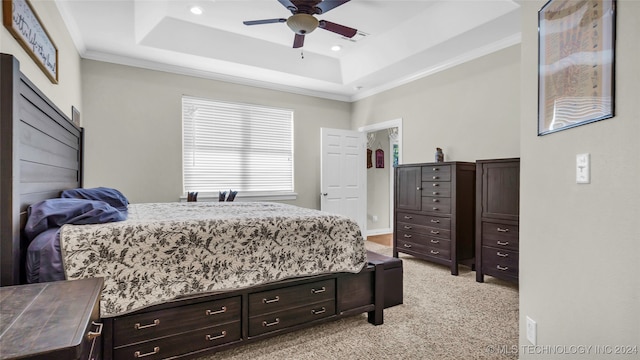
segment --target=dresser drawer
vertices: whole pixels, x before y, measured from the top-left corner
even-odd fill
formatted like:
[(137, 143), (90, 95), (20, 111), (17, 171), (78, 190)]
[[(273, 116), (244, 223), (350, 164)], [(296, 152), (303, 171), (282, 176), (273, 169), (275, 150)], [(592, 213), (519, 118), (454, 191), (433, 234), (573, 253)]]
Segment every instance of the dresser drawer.
[(451, 199), (442, 197), (443, 198), (433, 197), (422, 197), (422, 211), (427, 212), (432, 212), (446, 214), (451, 214)]
[(114, 349), (114, 359), (123, 360), (131, 359), (132, 360), (143, 358), (147, 360), (164, 359), (179, 355), (241, 340), (241, 325), (240, 321), (230, 323), (227, 323), (223, 325), (200, 329), (172, 336), (165, 337)]
[(482, 268), (484, 273), (488, 275), (501, 274), (512, 276), (517, 276), (519, 267), (519, 253), (515, 251), (491, 248), (492, 247), (483, 246), (482, 251)]
[(279, 312), (258, 315), (249, 318), (249, 336), (257, 336), (269, 332), (276, 331), (280, 329), (305, 323), (335, 315), (335, 299), (331, 299), (323, 302), (311, 304), (283, 310)]
[(424, 234), (420, 234), (407, 232), (399, 230), (398, 233), (398, 239), (408, 242), (422, 245), (435, 248), (446, 250), (450, 250), (450, 243), (449, 239), (445, 238), (439, 238), (435, 236)]
[(432, 165), (430, 166), (422, 166), (422, 181), (451, 181), (451, 165)]
[(519, 229), (518, 225), (502, 224), (504, 223), (482, 221), (482, 229), (483, 245), (512, 250), (518, 250), (519, 242)]
[[(436, 227), (426, 226), (413, 224), (399, 223), (398, 222), (397, 227), (398, 232), (417, 234), (430, 236), (434, 236), (442, 238), (449, 239), (450, 237), (450, 230)], [(407, 236), (402, 235), (406, 238)]]
[(422, 182), (422, 196), (448, 197), (451, 197), (451, 182), (437, 181), (430, 181), (428, 182)]
[(427, 226), (436, 228), (450, 230), (450, 218), (434, 216), (424, 215), (420, 215), (408, 213), (398, 212), (396, 221), (400, 223), (407, 224), (414, 224)]
[(417, 241), (398, 239), (397, 242), (397, 250), (401, 252), (404, 251), (409, 251), (443, 259), (448, 260), (450, 259), (450, 246), (446, 249), (444, 245), (449, 241), (441, 240), (441, 242), (436, 244), (430, 244), (424, 243)]
[(249, 315), (250, 317), (262, 314), (276, 312), (285, 309), (330, 300), (335, 300), (335, 279), (328, 280), (273, 290), (255, 293), (249, 295)]
[[(174, 308), (114, 319), (114, 347), (152, 339), (173, 334), (180, 331), (188, 331), (240, 320), (241, 296), (231, 298), (200, 303)], [(185, 324), (188, 324), (189, 328), (185, 329)]]

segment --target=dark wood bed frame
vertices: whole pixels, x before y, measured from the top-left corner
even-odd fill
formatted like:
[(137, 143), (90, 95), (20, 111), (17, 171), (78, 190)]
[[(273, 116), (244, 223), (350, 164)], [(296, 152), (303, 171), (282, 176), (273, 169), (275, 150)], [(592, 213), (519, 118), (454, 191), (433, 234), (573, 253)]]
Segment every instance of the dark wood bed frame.
[[(342, 273), (292, 279), (245, 289), (196, 296), (175, 300), (120, 316), (102, 319), (103, 325), (103, 359), (148, 358), (191, 358), (292, 331), (346, 316), (367, 313), (369, 322), (377, 325), (383, 323), (384, 295), (384, 263), (372, 260), (359, 274)], [(0, 286), (25, 284), (25, 258), (28, 245), (22, 233), (26, 220), (28, 206), (42, 200), (59, 197), (61, 190), (82, 187), (83, 141), (83, 129), (77, 127), (19, 70), (19, 62), (12, 55), (0, 54), (0, 149), (1, 251)]]

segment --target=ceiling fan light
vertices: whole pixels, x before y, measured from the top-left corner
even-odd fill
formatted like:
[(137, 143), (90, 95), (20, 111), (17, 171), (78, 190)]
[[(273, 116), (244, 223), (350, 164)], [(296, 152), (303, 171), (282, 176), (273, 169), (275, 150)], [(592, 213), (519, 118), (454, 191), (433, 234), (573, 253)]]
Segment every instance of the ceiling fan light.
[(286, 23), (294, 32), (300, 35), (305, 35), (312, 32), (318, 27), (319, 23), (317, 19), (311, 15), (302, 13), (301, 13), (290, 16), (287, 20)]

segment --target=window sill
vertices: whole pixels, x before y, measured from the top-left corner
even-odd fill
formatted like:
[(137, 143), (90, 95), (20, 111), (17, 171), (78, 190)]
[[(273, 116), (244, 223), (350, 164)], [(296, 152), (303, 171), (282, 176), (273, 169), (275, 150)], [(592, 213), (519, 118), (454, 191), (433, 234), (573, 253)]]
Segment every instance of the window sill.
[[(240, 193), (237, 194), (234, 201), (239, 202), (264, 201), (276, 201), (297, 200), (297, 193), (293, 192), (287, 192), (285, 193), (248, 193), (244, 194)], [(218, 194), (203, 194), (198, 194), (198, 201), (203, 202), (218, 202), (219, 200)], [(184, 196), (180, 196), (180, 202), (186, 202), (188, 197)]]

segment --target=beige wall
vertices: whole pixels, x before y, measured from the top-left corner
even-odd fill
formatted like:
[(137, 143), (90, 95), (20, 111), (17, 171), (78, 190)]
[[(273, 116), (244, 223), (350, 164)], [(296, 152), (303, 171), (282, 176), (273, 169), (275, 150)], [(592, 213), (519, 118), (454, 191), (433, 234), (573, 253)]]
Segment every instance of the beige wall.
[[(640, 60), (640, 2), (633, 0), (618, 0), (615, 91), (615, 118), (539, 137), (537, 133), (537, 12), (547, 0), (523, 1), (522, 62), (521, 175), (520, 250), (520, 345), (527, 345), (524, 316), (529, 316), (538, 323), (538, 345), (627, 345), (640, 347), (640, 279), (637, 272), (640, 249), (640, 186)], [(575, 184), (575, 157), (581, 153), (591, 153), (591, 184)], [(529, 354), (521, 348), (520, 359), (587, 358), (597, 359), (610, 358), (630, 359), (639, 356), (603, 355), (571, 355)]]
[(442, 147), (446, 161), (472, 161), (482, 159), (519, 156), (520, 106), (520, 47), (519, 44), (475, 60), (361, 100), (354, 103), (352, 117), (352, 129), (363, 126), (399, 118), (403, 118), (403, 163), (433, 162), (436, 147)]
[[(390, 144), (387, 128), (379, 131), (375, 131), (375, 140), (371, 148), (372, 152), (371, 160), (373, 166), (367, 169), (367, 233), (387, 233), (390, 228), (390, 173), (392, 170)], [(381, 148), (384, 152), (384, 168), (376, 168), (376, 150)], [(372, 219), (376, 216), (377, 220)]]
[(53, 1), (31, 0), (30, 2), (56, 46), (58, 50), (58, 84), (53, 84), (7, 29), (1, 25), (0, 36), (0, 52), (13, 55), (19, 60), (21, 71), (63, 111), (67, 116), (71, 117), (71, 106), (75, 106), (82, 113), (82, 105), (80, 69), (80, 57), (54, 2)]
[(90, 95), (85, 96), (83, 119), (86, 133), (85, 168), (85, 186), (110, 186), (120, 189), (134, 202), (166, 202), (177, 201), (182, 192), (182, 139), (181, 96), (186, 95), (226, 101), (232, 101), (294, 109), (294, 186), (299, 198), (291, 203), (304, 207), (319, 208), (320, 176), (320, 127), (346, 129), (350, 128), (350, 115), (351, 105), (347, 103), (210, 80), (88, 60), (82, 60), (83, 92)]

